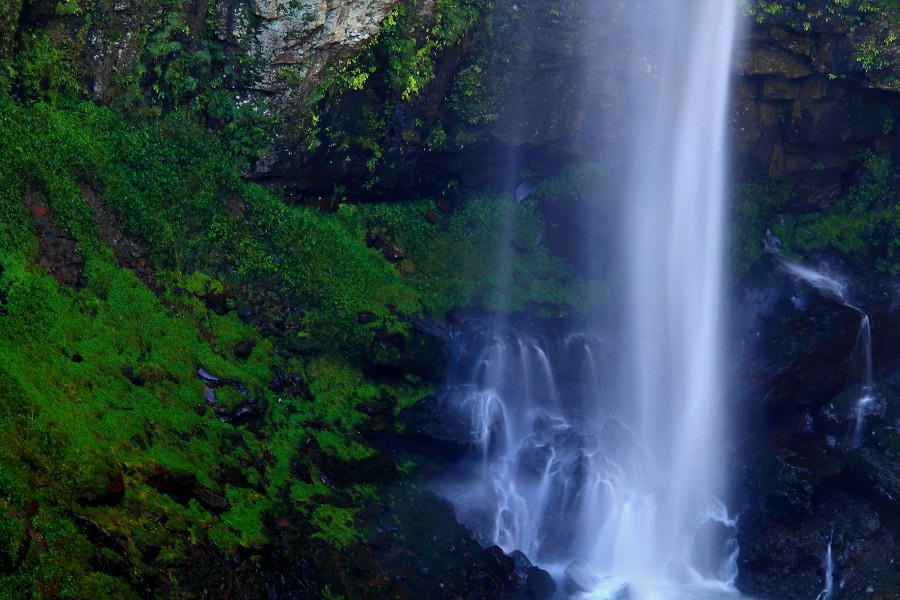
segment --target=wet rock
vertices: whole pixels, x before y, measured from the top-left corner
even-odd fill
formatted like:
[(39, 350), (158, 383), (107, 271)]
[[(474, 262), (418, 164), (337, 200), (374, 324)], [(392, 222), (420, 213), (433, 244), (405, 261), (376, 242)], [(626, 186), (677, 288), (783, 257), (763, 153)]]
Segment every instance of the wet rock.
[[(9, 300), (8, 295), (10, 283), (8, 283), (4, 286), (0, 284), (0, 316), (4, 316), (8, 314), (8, 308), (7, 308)], [(3, 264), (0, 264), (0, 277), (2, 277), (4, 270)]]
[(128, 555), (127, 549), (124, 543), (93, 519), (83, 515), (75, 514), (72, 518), (77, 527), (93, 544), (108, 548), (123, 557)]
[(795, 439), (785, 443), (776, 449), (764, 484), (766, 491), (763, 501), (764, 510), (773, 518), (788, 524), (795, 523), (804, 518), (811, 512), (813, 498), (818, 487), (828, 480), (836, 477), (842, 472), (843, 464), (839, 452), (826, 444), (817, 440)]
[[(201, 368), (197, 370), (197, 377), (205, 383), (203, 394), (204, 399), (211, 408), (220, 422), (238, 426), (259, 421), (265, 413), (267, 407), (265, 401), (250, 396), (246, 386), (240, 382), (221, 378)], [(227, 395), (232, 401), (227, 403), (222, 396)]]
[[(440, 341), (426, 332), (420, 330), (413, 320), (401, 315), (393, 315), (389, 317), (393, 322), (371, 329), (372, 341), (366, 352), (367, 369), (372, 375), (381, 376), (390, 373), (401, 376), (412, 373), (430, 380), (442, 378), (440, 371), (442, 363), (443, 347)], [(406, 326), (405, 321), (410, 321), (411, 326)]]
[(790, 79), (796, 79), (811, 75), (813, 71), (808, 61), (793, 53), (770, 45), (752, 47), (737, 58), (741, 73), (748, 75), (777, 75)]
[(124, 496), (125, 492), (125, 482), (122, 473), (117, 471), (106, 476), (98, 479), (94, 486), (83, 489), (77, 496), (76, 501), (83, 506), (109, 506), (118, 504)]
[(551, 575), (547, 571), (533, 566), (526, 569), (526, 579), (523, 591), (523, 598), (530, 600), (548, 600), (554, 597), (557, 590), (557, 584)]
[(398, 421), (406, 426), (402, 435), (406, 443), (426, 455), (443, 460), (456, 461), (463, 457), (473, 442), (472, 424), (465, 416), (458, 414), (448, 393), (421, 400), (411, 407), (404, 409), (398, 416)]
[(883, 516), (884, 520), (895, 525), (900, 525), (900, 460), (892, 460), (885, 455), (872, 448), (862, 448), (851, 452), (847, 459), (846, 474), (850, 486), (868, 498)]
[(255, 342), (248, 340), (244, 340), (235, 345), (234, 351), (234, 356), (239, 360), (247, 360), (251, 355), (253, 351), (255, 346)]
[(130, 382), (134, 385), (138, 387), (143, 387), (146, 383), (146, 379), (138, 372), (132, 367), (127, 365), (120, 368), (121, 374)]
[(891, 534), (869, 503), (844, 491), (824, 491), (809, 518), (789, 523), (775, 522), (756, 510), (750, 510), (741, 517), (739, 536), (740, 547), (738, 589), (752, 597), (786, 600), (807, 600), (817, 597), (825, 586), (825, 559), (828, 543), (832, 542), (836, 581), (843, 584), (835, 587), (834, 600), (853, 600), (870, 597), (865, 590), (871, 586), (882, 591), (884, 599), (897, 597), (897, 571), (892, 562), (898, 548)]
[(381, 252), (385, 259), (393, 263), (397, 263), (406, 258), (405, 252), (392, 240), (383, 233), (375, 232), (369, 232), (366, 236), (366, 242), (369, 247), (374, 248)]
[(782, 266), (778, 257), (766, 254), (751, 267), (738, 290), (738, 308), (735, 322), (741, 330), (741, 348), (742, 388), (746, 397), (760, 398), (764, 407), (777, 411), (794, 411), (807, 405), (820, 406), (847, 385), (855, 374), (852, 357), (861, 320), (860, 313), (787, 273)]
[(306, 383), (300, 375), (296, 374), (286, 374), (279, 366), (273, 365), (269, 368), (272, 375), (268, 388), (277, 394), (289, 394), (294, 397), (302, 399), (306, 401), (312, 401), (312, 395)]
[(172, 497), (178, 502), (182, 504), (187, 504), (188, 500), (192, 498), (194, 490), (197, 484), (196, 476), (192, 473), (181, 471), (167, 469), (159, 465), (154, 467), (152, 474), (148, 477), (147, 482), (153, 488)]
[(252, 397), (245, 402), (242, 403), (226, 414), (217, 414), (220, 421), (234, 425), (245, 425), (252, 422), (258, 421), (265, 413), (265, 408)]
[(196, 477), (193, 473), (165, 468), (157, 464), (147, 479), (147, 483), (155, 489), (172, 497), (177, 502), (186, 506), (192, 498), (213, 514), (219, 514), (229, 510), (230, 505), (226, 498), (214, 491), (197, 483)]
[(499, 546), (494, 545), (486, 549), (486, 555), (489, 563), (494, 570), (505, 575), (511, 575), (515, 570), (516, 566), (515, 561), (510, 559)]
[(35, 191), (31, 189), (26, 189), (23, 195), (23, 201), (32, 216), (39, 242), (40, 254), (38, 261), (41, 267), (45, 268), (60, 284), (78, 288), (83, 287), (85, 283), (83, 272), (85, 261), (83, 256), (78, 252), (75, 240), (68, 232), (53, 221), (49, 208)]
[(794, 187), (792, 195), (789, 201), (791, 209), (800, 212), (827, 210), (845, 192), (845, 185), (843, 173), (838, 169), (828, 169), (819, 171), (808, 171), (796, 174), (794, 178)]
[(202, 486), (196, 486), (193, 490), (193, 495), (201, 505), (213, 514), (220, 514), (226, 512), (230, 509), (230, 504), (226, 498), (210, 489)]
[(333, 485), (344, 486), (360, 483), (385, 483), (395, 480), (397, 473), (397, 469), (392, 458), (385, 453), (374, 451), (369, 456), (354, 460), (345, 460), (322, 449), (313, 436), (311, 436), (305, 441), (303, 451), (320, 469), (325, 478)]
[(225, 315), (232, 310), (231, 303), (230, 305), (231, 296), (229, 292), (224, 290), (220, 292), (214, 291), (210, 291), (200, 296), (200, 298), (208, 309), (221, 316)]
[(369, 311), (365, 311), (357, 314), (357, 323), (361, 325), (369, 324), (375, 322), (377, 318), (375, 313)]

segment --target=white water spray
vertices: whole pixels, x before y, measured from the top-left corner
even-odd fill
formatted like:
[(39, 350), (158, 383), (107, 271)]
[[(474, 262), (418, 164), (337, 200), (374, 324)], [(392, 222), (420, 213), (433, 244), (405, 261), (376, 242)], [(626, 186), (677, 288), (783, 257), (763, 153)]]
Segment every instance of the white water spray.
[(707, 519), (727, 491), (723, 434), (723, 262), (725, 205), (726, 137), (729, 73), (737, 16), (737, 3), (729, 0), (662, 0), (650, 3), (658, 30), (648, 32), (641, 23), (635, 26), (637, 55), (654, 77), (640, 91), (648, 102), (638, 105), (639, 115), (627, 204), (628, 306), (622, 393), (628, 404), (623, 407), (646, 457), (638, 470), (625, 470), (617, 486), (622, 502), (601, 516), (600, 534), (589, 561), (600, 571), (629, 582), (634, 598), (678, 598), (671, 585), (704, 584), (727, 588), (734, 575), (722, 534), (704, 532), (714, 521)]
[[(633, 103), (623, 225), (626, 285), (620, 304), (627, 306), (621, 340), (610, 353), (591, 335), (576, 333), (559, 343), (512, 330), (455, 338), (460, 347), (447, 390), (470, 423), (477, 448), (456, 478), (443, 482), (441, 491), (455, 502), (460, 517), (488, 544), (498, 544), (506, 551), (521, 550), (586, 598), (644, 600), (734, 597), (737, 556), (733, 522), (721, 500), (727, 493), (723, 415), (723, 256), (725, 217), (726, 128), (730, 66), (737, 19), (738, 0), (639, 0), (629, 9), (634, 18), (628, 55), (637, 61), (628, 72), (636, 75), (633, 86), (623, 83)], [(582, 384), (574, 393), (568, 378), (578, 370)]]

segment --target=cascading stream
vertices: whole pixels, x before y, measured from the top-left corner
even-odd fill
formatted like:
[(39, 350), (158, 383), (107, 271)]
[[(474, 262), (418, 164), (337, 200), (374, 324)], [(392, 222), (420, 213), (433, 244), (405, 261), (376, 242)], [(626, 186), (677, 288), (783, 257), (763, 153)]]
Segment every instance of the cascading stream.
[(834, 593), (834, 563), (832, 547), (832, 540), (829, 539), (824, 560), (825, 574), (825, 579), (824, 588), (817, 597), (816, 600), (831, 600)]
[(860, 315), (860, 322), (854, 354), (858, 356), (861, 363), (860, 386), (859, 396), (853, 408), (855, 420), (849, 443), (851, 447), (856, 448), (862, 445), (866, 417), (876, 401), (872, 357), (872, 333), (869, 315), (863, 310), (849, 301), (847, 283), (839, 278), (822, 271), (796, 263), (783, 257), (778, 258), (783, 269), (793, 276), (804, 281), (826, 296), (831, 298)]

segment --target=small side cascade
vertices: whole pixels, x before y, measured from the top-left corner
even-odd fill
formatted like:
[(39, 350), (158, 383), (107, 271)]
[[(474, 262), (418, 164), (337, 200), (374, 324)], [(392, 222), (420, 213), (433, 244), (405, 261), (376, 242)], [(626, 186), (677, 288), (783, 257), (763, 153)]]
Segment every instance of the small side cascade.
[[(853, 408), (855, 423), (848, 442), (853, 449), (862, 445), (866, 418), (876, 405), (872, 355), (872, 329), (869, 315), (859, 307), (850, 302), (846, 282), (830, 274), (801, 265), (779, 255), (778, 259), (783, 269), (791, 275), (807, 283), (824, 295), (833, 299), (856, 312), (861, 316), (854, 353), (861, 365), (859, 378), (861, 382), (859, 396)], [(767, 251), (771, 243), (767, 234), (766, 245)]]
[(869, 316), (864, 314), (860, 327), (857, 346), (861, 349), (863, 360), (863, 383), (860, 397), (854, 407), (855, 415), (855, 424), (851, 442), (852, 447), (856, 448), (862, 445), (865, 422), (866, 417), (871, 409), (875, 400), (872, 361), (872, 337)]
[(834, 592), (834, 571), (835, 567), (834, 562), (832, 546), (832, 537), (830, 535), (824, 561), (825, 571), (825, 579), (824, 588), (817, 597), (816, 600), (832, 600)]
[(469, 454), (450, 477), (438, 484), (440, 492), (455, 503), (460, 519), (476, 531), (484, 545), (497, 545), (509, 552), (519, 549), (539, 565), (567, 564), (575, 548), (589, 543), (590, 530), (579, 530), (574, 516), (583, 513), (608, 472), (616, 469), (614, 453), (605, 446), (613, 442), (594, 433), (616, 431), (615, 424), (606, 423), (601, 411), (588, 417), (581, 411), (585, 401), (595, 398), (599, 387), (599, 361), (604, 342), (593, 335), (577, 332), (552, 340), (496, 323), (472, 322), (448, 336), (455, 347), (447, 387), (458, 418), (470, 428), (472, 445)]

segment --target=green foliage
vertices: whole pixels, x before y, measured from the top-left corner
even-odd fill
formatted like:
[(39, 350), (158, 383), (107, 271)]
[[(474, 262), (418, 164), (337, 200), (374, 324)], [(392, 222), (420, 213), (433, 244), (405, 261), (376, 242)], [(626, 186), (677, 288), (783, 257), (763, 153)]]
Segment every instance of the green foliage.
[(898, 38), (897, 33), (892, 31), (886, 34), (882, 40), (875, 36), (871, 36), (857, 46), (857, 54), (856, 59), (862, 66), (865, 71), (882, 70), (889, 68), (892, 63), (889, 53), (896, 43)]
[[(0, 286), (5, 298), (0, 323), (0, 505), (0, 529), (9, 533), (5, 561), (14, 552), (24, 504), (36, 495), (43, 507), (35, 526), (51, 550), (30, 555), (20, 574), (26, 582), (44, 581), (64, 586), (71, 597), (90, 597), (99, 585), (128, 598), (129, 582), (91, 572), (92, 546), (73, 524), (69, 508), (82, 488), (101, 486), (110, 474), (124, 469), (129, 490), (123, 505), (94, 510), (90, 515), (135, 551), (126, 571), (159, 568), (175, 579), (193, 544), (212, 544), (225, 552), (257, 547), (266, 541), (265, 513), (288, 499), (310, 515), (319, 536), (339, 548), (358, 540), (352, 510), (319, 503), (339, 501), (341, 495), (321, 485), (317, 466), (297, 452), (310, 436), (324, 453), (345, 461), (363, 461), (374, 453), (355, 432), (366, 417), (358, 407), (389, 397), (399, 410), (429, 393), (429, 385), (415, 378), (375, 381), (361, 372), (376, 333), (407, 335), (409, 326), (401, 316), (474, 304), (519, 308), (529, 301), (576, 302), (579, 295), (563, 291), (573, 279), (566, 266), (533, 243), (542, 226), (532, 203), (517, 204), (507, 196), (477, 196), (447, 216), (429, 199), (394, 205), (341, 206), (335, 215), (284, 203), (277, 197), (240, 177), (241, 164), (187, 111), (177, 110), (137, 125), (112, 108), (37, 94), (26, 104), (0, 93), (0, 239)], [(230, 314), (216, 315), (203, 302), (209, 294), (245, 298), (258, 293), (297, 308), (296, 316), (271, 336), (283, 347), (295, 341), (316, 343), (318, 355), (301, 360), (279, 358), (259, 330)], [(220, 423), (203, 404), (202, 385), (194, 375), (200, 366), (222, 377), (238, 380), (269, 406), (261, 434)], [(61, 287), (38, 263), (40, 248), (23, 195), (33, 196), (83, 256), (85, 288)], [(200, 483), (226, 495), (232, 508), (218, 517), (193, 502), (184, 507), (147, 485), (147, 476), (156, 466), (194, 473)], [(157, 270), (158, 297), (130, 270), (119, 267), (93, 212), (99, 203), (115, 215), (123, 233), (141, 241)], [(271, 363), (300, 374), (309, 382), (311, 398), (277, 397), (266, 389)], [(406, 257), (395, 266), (365, 240), (374, 232), (401, 246)], [(504, 253), (510, 258), (513, 292), (506, 299), (493, 279)], [(219, 486), (216, 474), (224, 468), (238, 469), (253, 487)], [(231, 353), (238, 341), (250, 339), (257, 347), (246, 361), (236, 362)], [(152, 567), (136, 559), (147, 545), (162, 547)], [(220, 387), (219, 403), (233, 406), (242, 398)], [(376, 322), (363, 326), (356, 322), (359, 312), (373, 312)], [(511, 244), (496, 242), (510, 218)], [(145, 383), (136, 386), (124, 373), (124, 368)]]
[(847, 194), (825, 210), (799, 214), (784, 211), (784, 206), (792, 191), (792, 183), (786, 180), (762, 180), (744, 186), (739, 194), (737, 219), (742, 225), (735, 239), (736, 262), (744, 268), (761, 252), (761, 239), (766, 227), (770, 227), (783, 243), (783, 249), (787, 254), (802, 255), (812, 252), (830, 249), (874, 263), (879, 270), (896, 275), (900, 273), (900, 209), (893, 200), (894, 195), (891, 185), (892, 163), (890, 157), (865, 151), (859, 158), (867, 173), (864, 180), (850, 189)]
[(900, 1), (891, 0), (744, 0), (744, 11), (759, 23), (770, 21), (787, 22), (797, 30), (809, 31), (814, 23), (820, 21), (836, 21), (844, 25), (851, 33), (855, 33), (856, 59), (866, 72), (887, 72), (893, 64), (890, 51), (896, 43), (898, 34), (891, 25), (900, 21)]
[(359, 509), (355, 508), (341, 508), (326, 504), (321, 504), (314, 509), (310, 521), (313, 526), (319, 530), (310, 537), (323, 540), (339, 549), (345, 548), (358, 539), (359, 535), (353, 527), (353, 520)]
[[(309, 114), (302, 117), (308, 125), (304, 135), (308, 149), (332, 153), (349, 170), (366, 171), (366, 187), (373, 188), (400, 167), (404, 149), (424, 142), (426, 149), (433, 151), (442, 149), (449, 140), (440, 123), (427, 123), (418, 119), (410, 124), (396, 122), (397, 108), (407, 111), (424, 97), (435, 76), (437, 60), (449, 50), (464, 45), (474, 32), (489, 29), (491, 0), (436, 0), (434, 7), (434, 23), (423, 26), (419, 4), (410, 0), (402, 0), (386, 18), (377, 37), (358, 55), (330, 69), (323, 81), (307, 100)], [(477, 74), (474, 67), (460, 78), (455, 106), (478, 123), (494, 119), (492, 99), (474, 78)], [(388, 153), (384, 149), (389, 133), (399, 139), (399, 147)], [(320, 126), (326, 114), (329, 126)]]
[(900, 273), (900, 242), (897, 237), (900, 230), (900, 211), (893, 199), (891, 184), (892, 163), (890, 157), (867, 152), (861, 155), (860, 160), (868, 173), (866, 179), (854, 187), (827, 212), (802, 215), (786, 220), (784, 225), (773, 229), (783, 237), (787, 249), (800, 253), (828, 248), (873, 261), (878, 269), (895, 275)]
[(900, 5), (896, 0), (743, 0), (744, 11), (758, 22), (763, 23), (770, 19), (789, 17), (792, 25), (799, 28), (813, 20), (836, 18), (854, 28), (873, 21), (876, 17), (889, 13)]
[(27, 102), (43, 101), (48, 100), (52, 102), (72, 99), (80, 93), (81, 87), (76, 75), (66, 61), (66, 56), (45, 32), (22, 32), (23, 39), (21, 49), (16, 52), (5, 73), (0, 73), (5, 88), (11, 84), (16, 94)]
[(22, 7), (22, 0), (8, 0), (0, 6), (0, 57), (7, 57), (15, 47), (15, 35), (20, 14)]
[(445, 102), (446, 106), (459, 118), (465, 122), (473, 125), (489, 123), (495, 121), (499, 118), (499, 91), (490, 87), (487, 82), (485, 60), (482, 55), (481, 59), (459, 71), (455, 77), (453, 87)]
[(733, 216), (732, 238), (731, 242), (733, 266), (738, 273), (743, 273), (750, 264), (762, 254), (765, 231), (771, 225), (774, 218), (790, 197), (793, 190), (793, 183), (790, 179), (780, 178), (761, 178), (738, 186), (735, 193), (735, 208)]
[[(587, 291), (573, 275), (569, 264), (551, 255), (536, 243), (543, 226), (533, 201), (518, 203), (509, 195), (484, 194), (469, 199), (449, 216), (438, 218), (441, 213), (432, 200), (403, 204), (383, 204), (345, 209), (345, 219), (365, 223), (370, 229), (392, 236), (406, 252), (409, 263), (407, 279), (420, 293), (425, 306), (439, 313), (456, 306), (482, 306), (493, 309), (520, 310), (526, 303), (533, 302), (583, 307)], [(496, 275), (508, 267), (510, 290)]]
[[(214, 547), (226, 554), (255, 552), (269, 540), (268, 515), (286, 506), (308, 517), (315, 536), (340, 549), (359, 541), (357, 510), (377, 493), (366, 486), (327, 487), (316, 460), (359, 462), (374, 456), (359, 434), (366, 404), (386, 403), (398, 412), (431, 392), (429, 383), (413, 375), (365, 375), (366, 364), (403, 365), (398, 349), (377, 343), (380, 337), (411, 338), (407, 317), (472, 305), (515, 310), (537, 300), (560, 310), (585, 299), (567, 265), (534, 243), (542, 227), (534, 202), (517, 203), (505, 195), (479, 195), (447, 215), (429, 198), (388, 205), (341, 205), (334, 215), (288, 204), (240, 175), (263, 145), (274, 121), (251, 104), (239, 107), (228, 90), (248, 69), (202, 33), (188, 30), (181, 1), (154, 1), (160, 20), (137, 35), (139, 59), (134, 73), (121, 73), (105, 107), (86, 101), (71, 59), (82, 39), (60, 42), (45, 31), (18, 31), (22, 46), (0, 74), (0, 381), (0, 546), (0, 572), (12, 569), (30, 518), (33, 544), (13, 576), (0, 576), (0, 596), (30, 597), (50, 590), (64, 598), (132, 598), (148, 579), (169, 581), (177, 597), (180, 577), (197, 546)], [(383, 35), (362, 57), (335, 74), (334, 89), (373, 98), (387, 85), (393, 94), (383, 103), (364, 105), (362, 127), (349, 142), (367, 150), (370, 172), (379, 169), (385, 155), (375, 138), (387, 132), (387, 115), (428, 88), (436, 58), (477, 27), (488, 3), (480, 0), (437, 0), (435, 24), (413, 32), (412, 3), (404, 3)], [(239, 382), (268, 409), (257, 429), (221, 423), (204, 401), (198, 367)], [(62, 286), (48, 270), (34, 215), (50, 219), (83, 260), (82, 287)], [(158, 469), (192, 473), (200, 484), (227, 498), (230, 508), (221, 514), (210, 514), (195, 498), (183, 504), (149, 484)], [(153, 288), (121, 264), (106, 240), (135, 239), (153, 273)], [(55, 4), (57, 16), (83, 36), (99, 4), (68, 0)], [(75, 500), (83, 491), (101, 489), (116, 476), (125, 478), (126, 496), (114, 506), (82, 506)], [(309, 389), (301, 398), (268, 390), (272, 365), (303, 378)], [(123, 552), (92, 543), (72, 515), (89, 517), (122, 544)], [(404, 258), (394, 264), (370, 244), (373, 233), (401, 247)], [(216, 390), (218, 405), (232, 409), (245, 398), (228, 385)], [(510, 295), (494, 282), (495, 269), (509, 263)], [(439, 123), (428, 138), (434, 151), (449, 143)], [(249, 340), (255, 349), (244, 361), (234, 358), (234, 347)], [(18, 3), (0, 9), (0, 23), (18, 19)], [(253, 309), (247, 322), (234, 314), (237, 307)], [(216, 25), (212, 10), (202, 28), (207, 32)], [(372, 323), (360, 324), (359, 313), (372, 313)], [(321, 138), (330, 144), (341, 137), (332, 131)], [(224, 298), (213, 312), (210, 297)], [(101, 558), (111, 574), (95, 567)]]

